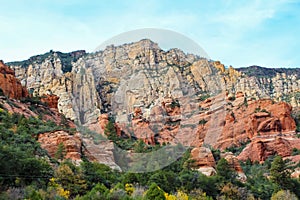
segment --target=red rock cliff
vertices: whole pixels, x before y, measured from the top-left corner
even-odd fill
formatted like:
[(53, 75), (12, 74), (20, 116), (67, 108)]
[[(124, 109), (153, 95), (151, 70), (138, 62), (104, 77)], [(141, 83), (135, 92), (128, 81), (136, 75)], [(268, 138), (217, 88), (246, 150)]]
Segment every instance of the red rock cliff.
[(15, 76), (15, 75), (14, 71), (4, 64), (2, 60), (0, 60), (0, 87), (5, 95), (9, 97), (9, 98), (20, 99), (28, 96), (28, 92), (25, 87), (22, 86), (20, 82)]
[(57, 96), (52, 94), (50, 95), (43, 95), (43, 98), (42, 96), (41, 101), (47, 104), (49, 108), (52, 108), (57, 109), (58, 107), (57, 108), (59, 97)]

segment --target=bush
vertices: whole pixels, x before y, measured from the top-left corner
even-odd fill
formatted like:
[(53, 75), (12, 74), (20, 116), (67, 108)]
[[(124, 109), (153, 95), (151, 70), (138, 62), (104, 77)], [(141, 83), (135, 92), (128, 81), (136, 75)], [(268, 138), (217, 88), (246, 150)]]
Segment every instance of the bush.
[(205, 125), (207, 122), (207, 120), (203, 119), (202, 119), (199, 121), (199, 125)]
[(293, 193), (288, 190), (282, 190), (278, 191), (279, 192), (273, 194), (271, 198), (271, 200), (298, 200), (297, 196)]
[(164, 191), (159, 188), (156, 183), (152, 183), (149, 189), (146, 193), (145, 198), (145, 200), (164, 200), (166, 199), (164, 193)]
[(292, 156), (299, 155), (300, 155), (300, 149), (294, 148), (293, 148), (292, 152)]

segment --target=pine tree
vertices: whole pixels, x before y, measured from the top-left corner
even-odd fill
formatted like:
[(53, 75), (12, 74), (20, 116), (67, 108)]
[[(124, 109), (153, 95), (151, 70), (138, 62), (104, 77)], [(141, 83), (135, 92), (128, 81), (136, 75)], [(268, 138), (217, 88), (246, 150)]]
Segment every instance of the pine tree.
[(233, 180), (235, 178), (235, 174), (234, 170), (231, 167), (228, 162), (225, 158), (221, 158), (218, 162), (216, 167), (217, 173), (219, 176), (224, 178), (224, 180), (229, 181)]
[(63, 160), (66, 154), (66, 151), (63, 143), (61, 143), (63, 142), (59, 143), (57, 150), (55, 154), (55, 158), (59, 160)]
[(152, 183), (150, 187), (145, 196), (145, 199), (148, 200), (164, 200), (166, 199), (164, 193), (164, 191), (159, 188), (156, 183)]
[(109, 139), (115, 141), (116, 141), (118, 137), (117, 136), (116, 128), (115, 127), (113, 122), (112, 121), (108, 121), (108, 123), (105, 128), (104, 132), (105, 134), (108, 138)]
[(290, 174), (289, 170), (287, 170), (287, 167), (281, 156), (276, 156), (271, 165), (270, 171), (271, 181), (275, 183), (279, 188), (284, 189), (289, 189), (291, 181)]

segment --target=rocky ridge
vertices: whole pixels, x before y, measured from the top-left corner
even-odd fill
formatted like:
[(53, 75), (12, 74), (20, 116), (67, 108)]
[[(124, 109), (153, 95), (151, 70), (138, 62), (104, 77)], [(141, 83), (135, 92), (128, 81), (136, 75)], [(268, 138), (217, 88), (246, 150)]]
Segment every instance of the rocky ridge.
[[(212, 61), (190, 54), (186, 54), (179, 49), (163, 50), (155, 43), (149, 40), (142, 40), (138, 42), (116, 46), (109, 46), (103, 51), (87, 54), (81, 51), (75, 52), (76, 58), (72, 60), (63, 58), (61, 54), (53, 51), (39, 57), (22, 62), (7, 63), (33, 96), (41, 96), (45, 94), (54, 94), (55, 98), (49, 97), (47, 101), (52, 105), (57, 103), (58, 111), (70, 119), (87, 126), (101, 134), (110, 117), (114, 117), (116, 122), (115, 127), (129, 136), (141, 139), (147, 144), (180, 143), (198, 148), (204, 145), (222, 149), (249, 143), (245, 149), (237, 158), (243, 160), (248, 157), (252, 160), (264, 161), (270, 155), (277, 153), (286, 157), (291, 155), (291, 148), (298, 148), (297, 143), (285, 142), (291, 140), (298, 141), (295, 131), (296, 127), (295, 121), (291, 117), (292, 107), (296, 108), (299, 104), (299, 97), (300, 81), (298, 75), (287, 71), (275, 71), (276, 75), (263, 77), (255, 76), (248, 71), (226, 67), (218, 61)], [(91, 159), (101, 162), (101, 157), (105, 157), (105, 161), (108, 165), (118, 167), (113, 164), (113, 154), (106, 156), (96, 150), (95, 144), (86, 140), (87, 152)], [(212, 160), (208, 159), (207, 166), (211, 167)], [(283, 150), (275, 150), (279, 145)], [(288, 101), (291, 105), (279, 101)], [(112, 147), (108, 147), (106, 148), (111, 152)], [(199, 160), (199, 167), (203, 165)]]

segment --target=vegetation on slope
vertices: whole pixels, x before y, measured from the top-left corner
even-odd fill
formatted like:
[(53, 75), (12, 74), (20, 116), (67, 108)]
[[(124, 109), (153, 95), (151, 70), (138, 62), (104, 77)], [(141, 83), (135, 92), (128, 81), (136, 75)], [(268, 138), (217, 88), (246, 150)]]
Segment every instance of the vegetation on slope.
[[(289, 178), (288, 163), (277, 157), (262, 164), (246, 162), (243, 166), (244, 170), (248, 176), (247, 182), (243, 183), (238, 180), (236, 172), (232, 169), (226, 160), (221, 158), (218, 162), (216, 167), (218, 174), (211, 177), (207, 177), (196, 170), (192, 169), (192, 160), (190, 160), (189, 151), (180, 159), (163, 169), (153, 172), (139, 174), (115, 171), (102, 164), (91, 162), (86, 160), (76, 167), (70, 160), (64, 160), (60, 163), (54, 160), (50, 160), (46, 153), (36, 140), (36, 133), (54, 128), (56, 125), (50, 122), (44, 122), (37, 118), (26, 118), (21, 115), (9, 113), (2, 108), (0, 112), (0, 135), (1, 139), (0, 152), (0, 181), (1, 199), (75, 199), (79, 200), (92, 199), (210, 199), (270, 199), (272, 195), (276, 197), (285, 194), (300, 196), (298, 189), (300, 187), (299, 181)], [(140, 140), (136, 151), (145, 152), (149, 151)]]
[(287, 75), (297, 75), (297, 77), (300, 77), (300, 68), (268, 68), (257, 66), (249, 66), (251, 67), (240, 68), (236, 68), (236, 70), (244, 73), (248, 76), (254, 76), (258, 78), (271, 78), (275, 77), (277, 73), (284, 73)]
[(79, 58), (86, 54), (84, 50), (71, 52), (69, 53), (64, 53), (57, 51), (52, 51), (52, 50), (48, 52), (47, 53), (30, 57), (28, 60), (5, 63), (9, 66), (20, 66), (26, 68), (31, 64), (35, 63), (40, 64), (46, 60), (46, 59), (50, 59), (53, 63), (54, 53), (55, 55), (55, 57), (59, 58), (62, 64), (62, 70), (64, 73), (69, 72), (72, 70), (72, 62), (76, 62)]

